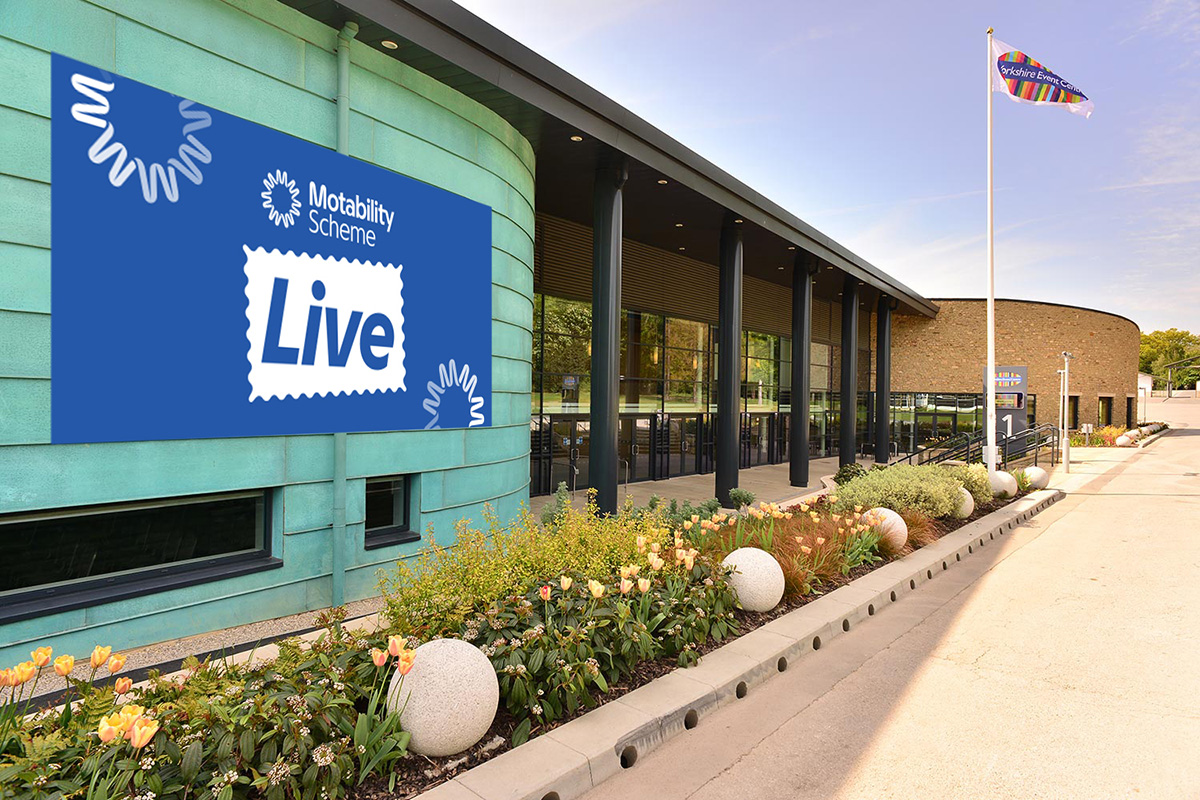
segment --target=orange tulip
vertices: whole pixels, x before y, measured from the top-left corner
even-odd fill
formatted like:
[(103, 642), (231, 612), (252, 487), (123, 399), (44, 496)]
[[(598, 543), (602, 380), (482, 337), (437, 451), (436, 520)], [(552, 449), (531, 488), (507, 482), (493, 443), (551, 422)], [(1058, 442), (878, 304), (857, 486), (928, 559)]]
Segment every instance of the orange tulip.
[(414, 665), (415, 659), (415, 651), (407, 650), (400, 655), (397, 660), (397, 670), (402, 676), (407, 675)]
[(116, 673), (122, 670), (127, 660), (127, 656), (122, 654), (113, 654), (108, 660), (107, 666), (110, 673)]
[(388, 653), (394, 657), (398, 657), (406, 648), (406, 640), (402, 637), (394, 635), (388, 636)]
[(121, 695), (128, 693), (132, 687), (132, 680), (128, 677), (123, 677), (118, 679), (114, 683), (114, 690), (116, 694)]
[(128, 733), (128, 737), (130, 742), (135, 749), (139, 749), (150, 743), (153, 739), (159, 728), (159, 722), (145, 717), (140, 717), (133, 724)]
[(98, 669), (106, 663), (110, 655), (112, 650), (111, 646), (96, 646), (92, 652), (90, 661), (91, 665), (94, 670)]
[(551, 597), (551, 587), (548, 585), (543, 585), (539, 590), (539, 595), (541, 599), (545, 602), (549, 601)]
[(123, 721), (119, 713), (114, 715), (102, 717), (99, 722), (98, 729), (98, 734), (101, 742), (108, 743), (123, 733), (124, 729)]
[(69, 655), (62, 655), (54, 660), (54, 668), (56, 673), (60, 676), (66, 677), (72, 671), (75, 664), (75, 660), (73, 656)]
[(25, 661), (13, 667), (14, 680), (12, 685), (17, 686), (25, 683), (34, 677), (38, 669), (32, 661)]
[(377, 648), (373, 648), (370, 652), (372, 661), (376, 667), (383, 667), (387, 662), (389, 655), (386, 651), (381, 650)]
[(39, 668), (46, 666), (51, 661), (52, 647), (43, 646), (38, 648), (31, 652), (31, 657), (34, 664)]
[(562, 576), (560, 579), (560, 587), (564, 592), (570, 589), (573, 584), (573, 579), (567, 576)]
[(619, 583), (619, 590), (621, 594), (626, 594), (630, 592), (633, 587), (633, 582), (627, 578), (622, 578)]
[(0, 689), (15, 685), (15, 676), (12, 669), (4, 669), (0, 671)]

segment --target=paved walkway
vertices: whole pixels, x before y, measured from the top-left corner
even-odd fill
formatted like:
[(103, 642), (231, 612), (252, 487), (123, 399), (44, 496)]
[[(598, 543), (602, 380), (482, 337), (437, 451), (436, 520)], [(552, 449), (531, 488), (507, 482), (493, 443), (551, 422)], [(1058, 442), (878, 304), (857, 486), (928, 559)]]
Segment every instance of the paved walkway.
[(1166, 419), (1178, 428), (1144, 450), (1074, 450), (1069, 497), (990, 548), (886, 610), (739, 701), (714, 713), (587, 796), (591, 800), (634, 798), (718, 800), (777, 798), (1200, 798), (1200, 563), (1200, 402), (1155, 404), (1148, 416)]
[[(739, 469), (739, 487), (753, 492), (757, 501), (779, 503), (796, 499), (824, 489), (820, 478), (833, 475), (838, 469), (838, 457), (811, 459), (809, 484), (806, 488), (790, 486), (788, 463)], [(640, 481), (618, 486), (620, 503), (628, 497), (636, 506), (645, 506), (652, 496), (697, 504), (715, 497), (715, 474), (706, 473), (655, 481)], [(553, 501), (553, 496), (539, 496), (530, 499), (531, 511), (540, 516), (541, 509)], [(586, 491), (581, 489), (575, 495), (574, 503), (582, 508)], [(858, 462), (868, 468), (875, 463), (873, 459), (859, 458)]]

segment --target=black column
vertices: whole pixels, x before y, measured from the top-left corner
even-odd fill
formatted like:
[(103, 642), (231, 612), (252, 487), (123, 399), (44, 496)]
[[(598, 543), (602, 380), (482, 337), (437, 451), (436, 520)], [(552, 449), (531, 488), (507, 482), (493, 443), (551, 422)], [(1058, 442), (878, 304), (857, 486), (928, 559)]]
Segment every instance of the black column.
[(890, 371), (892, 299), (881, 293), (877, 306), (876, 356), (875, 427), (875, 463), (887, 463), (890, 458)]
[(858, 304), (858, 281), (853, 275), (845, 274), (842, 297), (840, 420), (839, 465), (844, 466), (855, 462), (857, 402)]
[(627, 178), (627, 167), (622, 156), (608, 154), (597, 168), (594, 186), (592, 321), (589, 482), (596, 490), (597, 507), (601, 513), (610, 514), (617, 511), (618, 461), (619, 330), (620, 314), (622, 246), (622, 188)]
[(795, 260), (792, 279), (792, 309), (791, 416), (789, 450), (789, 469), (790, 485), (798, 487), (807, 487), (809, 480), (809, 419), (811, 387), (810, 373), (811, 355), (811, 318), (813, 277), (819, 268), (816, 257), (804, 252), (799, 252)]
[(734, 507), (728, 493), (738, 486), (740, 422), (741, 418), (741, 354), (742, 332), (741, 316), (742, 296), (742, 230), (731, 214), (727, 214), (721, 231), (719, 263), (718, 356), (717, 428), (715, 434), (715, 462), (716, 496), (725, 507)]

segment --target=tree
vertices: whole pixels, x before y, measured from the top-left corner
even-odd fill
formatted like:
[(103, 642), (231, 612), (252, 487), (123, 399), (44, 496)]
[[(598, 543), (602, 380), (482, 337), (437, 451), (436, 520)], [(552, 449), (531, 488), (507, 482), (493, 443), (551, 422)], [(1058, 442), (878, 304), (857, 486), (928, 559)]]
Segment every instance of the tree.
[[(1200, 357), (1200, 336), (1185, 330), (1172, 328), (1165, 331), (1157, 331), (1142, 334), (1139, 357), (1139, 370), (1154, 376), (1156, 385), (1161, 383), (1164, 387), (1167, 377), (1167, 364), (1192, 356)], [(1200, 378), (1200, 361), (1193, 365), (1185, 365), (1181, 368), (1174, 368), (1172, 377), (1174, 388), (1193, 387)]]

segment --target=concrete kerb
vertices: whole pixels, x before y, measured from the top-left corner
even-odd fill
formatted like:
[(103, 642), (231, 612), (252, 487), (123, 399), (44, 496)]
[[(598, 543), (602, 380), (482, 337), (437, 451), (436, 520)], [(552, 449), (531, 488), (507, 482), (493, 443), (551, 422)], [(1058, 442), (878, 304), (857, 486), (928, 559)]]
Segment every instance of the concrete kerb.
[(672, 672), (469, 771), (419, 796), (419, 800), (541, 800), (577, 798), (681, 732), (697, 726), (711, 710), (746, 696), (750, 690), (914, 590), (1066, 496), (1059, 489), (1048, 489), (1034, 492), (941, 538), (935, 543), (888, 564), (705, 655), (697, 666)]
[(1150, 444), (1171, 433), (1174, 429), (1168, 427), (1138, 441), (1137, 444), (1138, 449), (1147, 447)]

